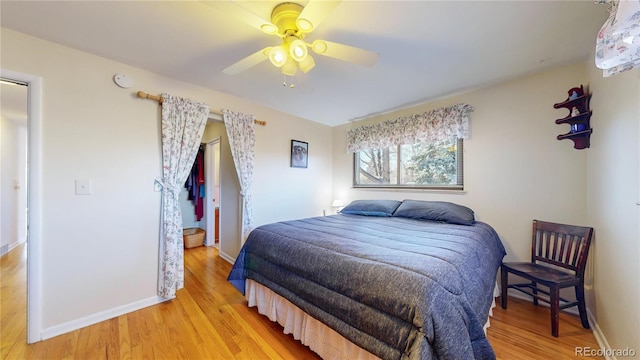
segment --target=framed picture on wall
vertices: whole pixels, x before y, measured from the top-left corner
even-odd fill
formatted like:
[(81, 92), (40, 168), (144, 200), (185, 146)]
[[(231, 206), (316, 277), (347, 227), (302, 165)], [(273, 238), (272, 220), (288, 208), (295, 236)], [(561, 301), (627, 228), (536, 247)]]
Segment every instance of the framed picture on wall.
[(296, 140), (291, 140), (291, 159), (290, 166), (297, 168), (307, 168), (308, 164), (308, 143)]

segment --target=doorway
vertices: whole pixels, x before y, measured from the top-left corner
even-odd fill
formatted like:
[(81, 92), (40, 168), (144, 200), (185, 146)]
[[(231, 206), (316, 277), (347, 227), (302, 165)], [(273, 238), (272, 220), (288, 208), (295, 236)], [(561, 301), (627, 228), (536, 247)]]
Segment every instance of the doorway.
[(26, 214), (27, 206), (27, 110), (28, 88), (26, 84), (3, 79), (0, 84), (2, 95), (1, 99), (0, 156), (1, 169), (0, 174), (0, 196), (1, 200), (0, 215), (0, 256), (5, 254), (26, 242), (27, 236)]
[(26, 313), (27, 343), (33, 343), (41, 340), (41, 273), (40, 275), (42, 221), (41, 217), (42, 189), (42, 145), (41, 136), (42, 118), (41, 114), (42, 92), (42, 81), (40, 77), (8, 70), (0, 69), (0, 78), (9, 83), (15, 83), (19, 86), (26, 86), (27, 109), (26, 127), (24, 131), (26, 135), (26, 172), (23, 183), (18, 179), (11, 179), (13, 187), (25, 188), (26, 198), (23, 204), (15, 205), (29, 210), (24, 212), (25, 240), (27, 244), (27, 275)]

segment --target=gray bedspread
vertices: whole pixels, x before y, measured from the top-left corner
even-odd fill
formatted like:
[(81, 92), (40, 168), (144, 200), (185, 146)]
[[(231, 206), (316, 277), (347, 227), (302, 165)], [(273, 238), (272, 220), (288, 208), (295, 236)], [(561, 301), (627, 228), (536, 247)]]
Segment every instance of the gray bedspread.
[(268, 287), (356, 344), (383, 359), (496, 359), (483, 330), (492, 302), (497, 270), (506, 251), (493, 228), (481, 221), (468, 226), (393, 217), (372, 217), (340, 214), (264, 225), (253, 230), (239, 253), (228, 279), (243, 294), (245, 279), (250, 278)]

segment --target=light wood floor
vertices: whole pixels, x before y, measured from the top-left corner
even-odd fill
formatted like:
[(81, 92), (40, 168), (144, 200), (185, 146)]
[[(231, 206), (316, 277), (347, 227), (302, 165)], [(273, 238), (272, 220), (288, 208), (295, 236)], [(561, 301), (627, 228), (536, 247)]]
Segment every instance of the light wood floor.
[[(217, 249), (201, 247), (185, 250), (185, 288), (179, 291), (176, 299), (131, 313), (31, 345), (26, 345), (25, 312), (26, 248), (22, 245), (0, 259), (1, 271), (0, 313), (1, 317), (0, 339), (1, 343), (0, 359), (79, 359), (83, 360), (106, 359), (319, 359), (314, 353), (291, 337), (283, 334), (281, 327), (246, 306), (243, 296), (225, 280), (232, 265), (218, 257)], [(549, 313), (548, 308), (533, 306), (530, 302), (509, 298), (509, 309), (505, 311), (498, 306), (493, 311), (488, 337), (499, 359), (575, 359), (575, 347), (599, 348), (591, 331), (581, 328), (578, 317), (561, 314), (559, 339), (550, 335)]]

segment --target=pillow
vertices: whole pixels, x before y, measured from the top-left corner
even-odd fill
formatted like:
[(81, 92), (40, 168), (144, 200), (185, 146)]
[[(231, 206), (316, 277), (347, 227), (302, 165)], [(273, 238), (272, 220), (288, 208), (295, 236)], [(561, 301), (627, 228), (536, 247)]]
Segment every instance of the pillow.
[(393, 216), (409, 218), (444, 222), (453, 224), (468, 225), (472, 225), (475, 220), (473, 210), (461, 205), (448, 202), (434, 201), (404, 200), (400, 206), (394, 211)]
[(357, 215), (372, 216), (390, 217), (402, 202), (393, 200), (354, 200), (339, 212), (345, 214)]

